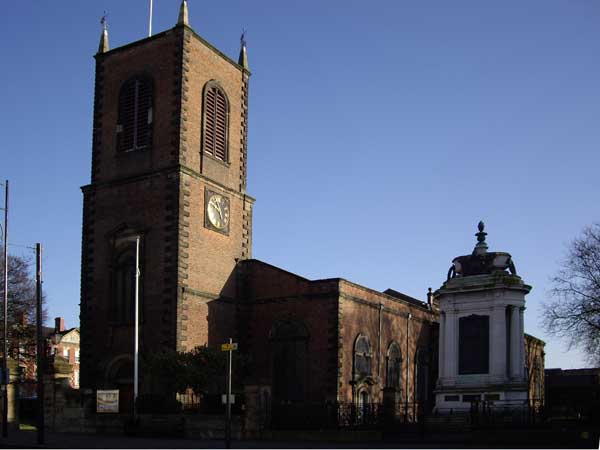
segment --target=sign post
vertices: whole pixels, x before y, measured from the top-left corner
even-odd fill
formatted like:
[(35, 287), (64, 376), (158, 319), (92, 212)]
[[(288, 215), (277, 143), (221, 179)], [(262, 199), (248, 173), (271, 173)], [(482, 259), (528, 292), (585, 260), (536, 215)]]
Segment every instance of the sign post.
[(221, 345), (221, 350), (228, 352), (227, 386), (226, 401), (226, 431), (225, 435), (226, 439), (226, 448), (230, 449), (231, 437), (231, 406), (232, 400), (231, 389), (232, 381), (231, 383), (232, 373), (232, 351), (237, 350), (238, 344), (233, 342), (233, 338), (229, 338), (229, 342)]

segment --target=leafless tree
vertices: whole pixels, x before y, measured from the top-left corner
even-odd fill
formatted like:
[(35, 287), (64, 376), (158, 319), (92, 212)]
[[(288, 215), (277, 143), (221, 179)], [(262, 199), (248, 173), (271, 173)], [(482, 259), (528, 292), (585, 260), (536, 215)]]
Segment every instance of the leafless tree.
[(578, 347), (583, 349), (592, 364), (600, 365), (600, 222), (584, 229), (581, 235), (570, 243), (567, 254), (557, 274), (553, 279), (552, 302), (544, 303), (543, 324), (548, 333), (566, 339), (570, 347)]
[[(34, 274), (32, 272), (31, 261), (24, 257), (9, 255), (8, 262), (8, 329), (9, 355), (19, 360), (25, 360), (29, 358), (35, 358), (35, 340), (36, 300)], [(0, 293), (4, 292), (4, 278), (0, 275)], [(0, 324), (0, 333), (3, 333), (3, 320)], [(44, 310), (42, 319), (46, 319), (46, 311)], [(0, 306), (0, 319), (3, 315)], [(3, 263), (0, 259), (0, 268)], [(0, 294), (0, 305), (2, 299)]]

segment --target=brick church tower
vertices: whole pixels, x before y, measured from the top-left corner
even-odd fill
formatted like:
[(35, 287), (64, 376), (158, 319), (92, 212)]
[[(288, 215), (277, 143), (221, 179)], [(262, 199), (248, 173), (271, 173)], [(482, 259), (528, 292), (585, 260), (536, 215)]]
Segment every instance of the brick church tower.
[[(238, 62), (233, 61), (194, 32), (189, 26), (186, 0), (180, 6), (178, 22), (174, 28), (115, 49), (109, 50), (107, 30), (104, 26), (96, 59), (91, 183), (84, 187), (81, 292), (81, 387), (86, 388), (119, 388), (122, 393), (122, 404), (131, 401), (134, 337), (134, 301), (136, 266), (136, 240), (139, 235), (140, 356), (166, 348), (188, 351), (198, 345), (220, 343), (235, 331), (236, 265), (251, 256), (252, 208), (254, 199), (246, 194), (248, 71), (245, 45), (243, 41)], [(144, 391), (143, 377), (140, 392)]]

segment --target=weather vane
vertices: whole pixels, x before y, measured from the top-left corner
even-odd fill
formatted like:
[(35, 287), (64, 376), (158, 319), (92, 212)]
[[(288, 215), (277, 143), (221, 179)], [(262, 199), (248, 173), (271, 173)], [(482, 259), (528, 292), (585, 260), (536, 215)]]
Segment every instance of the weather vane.
[(243, 29), (240, 39), (241, 44), (244, 48), (246, 45), (246, 29)]
[(100, 22), (103, 28), (103, 30), (107, 30), (107, 14), (105, 10), (104, 13), (102, 17)]

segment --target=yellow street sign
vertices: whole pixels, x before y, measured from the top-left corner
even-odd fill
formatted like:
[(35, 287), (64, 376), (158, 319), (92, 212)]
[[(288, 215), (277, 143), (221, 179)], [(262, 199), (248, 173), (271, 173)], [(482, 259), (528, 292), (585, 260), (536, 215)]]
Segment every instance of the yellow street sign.
[(238, 349), (238, 343), (227, 343), (221, 345), (221, 351), (234, 351)]

